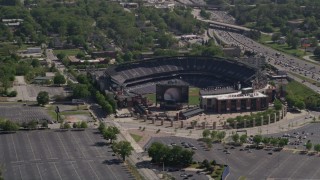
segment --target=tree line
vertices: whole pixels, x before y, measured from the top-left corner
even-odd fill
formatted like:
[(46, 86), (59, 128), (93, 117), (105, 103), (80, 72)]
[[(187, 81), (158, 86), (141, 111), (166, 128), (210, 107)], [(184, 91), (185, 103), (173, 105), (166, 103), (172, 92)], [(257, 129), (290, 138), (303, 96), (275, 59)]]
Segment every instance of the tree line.
[(113, 126), (108, 126), (108, 127), (102, 122), (100, 122), (98, 129), (104, 138), (104, 139), (109, 140), (110, 144), (112, 144), (112, 149), (115, 153), (120, 155), (123, 161), (127, 160), (126, 159), (126, 157), (130, 156), (133, 150), (134, 150), (130, 143), (131, 142), (125, 141), (114, 142), (116, 139), (117, 141), (117, 136), (120, 132), (120, 131), (117, 127)]
[(178, 146), (168, 147), (167, 145), (157, 142), (155, 142), (151, 144), (151, 145), (148, 149), (148, 154), (152, 159), (151, 161), (154, 163), (163, 163), (166, 165), (170, 165), (175, 166), (179, 165), (182, 166), (186, 166), (192, 163), (193, 159), (194, 151), (188, 150), (189, 149), (184, 149), (180, 146)]

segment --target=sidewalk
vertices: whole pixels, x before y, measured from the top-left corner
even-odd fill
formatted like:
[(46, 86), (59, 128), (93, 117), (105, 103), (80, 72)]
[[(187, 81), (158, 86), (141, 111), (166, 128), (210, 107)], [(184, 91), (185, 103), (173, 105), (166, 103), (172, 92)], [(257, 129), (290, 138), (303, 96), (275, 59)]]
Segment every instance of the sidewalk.
[(143, 152), (143, 149), (137, 144), (126, 130), (126, 129), (121, 127), (118, 123), (112, 120), (108, 120), (105, 118), (104, 117), (104, 121), (114, 125), (115, 126), (119, 128), (120, 132), (120, 133), (118, 136), (118, 140), (123, 141), (121, 140), (125, 140), (129, 141), (134, 149), (134, 150), (131, 155), (131, 156), (128, 157), (128, 161), (135, 166), (142, 176), (146, 178), (148, 180), (159, 180), (159, 178), (155, 172), (147, 168), (141, 167), (137, 167), (138, 162), (139, 163), (142, 164), (144, 160), (143, 159), (139, 153)]

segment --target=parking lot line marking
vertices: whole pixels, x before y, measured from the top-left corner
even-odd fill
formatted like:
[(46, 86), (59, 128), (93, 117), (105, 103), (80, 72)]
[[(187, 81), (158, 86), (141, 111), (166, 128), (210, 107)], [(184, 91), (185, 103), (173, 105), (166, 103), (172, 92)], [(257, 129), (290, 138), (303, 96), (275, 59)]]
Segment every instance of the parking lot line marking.
[[(91, 143), (95, 143), (93, 141), (88, 134), (86, 130), (85, 133), (90, 142)], [(97, 152), (99, 156), (97, 157), (103, 157), (100, 152), (96, 146), (94, 146), (94, 147)]]
[(263, 165), (267, 163), (268, 160), (270, 160), (270, 157), (266, 158), (264, 160), (260, 161), (260, 163), (259, 164), (254, 166), (254, 169), (251, 170), (249, 174), (250, 175), (253, 173)]
[(31, 143), (28, 133), (26, 133), (28, 141), (30, 145), (32, 153), (34, 157), (34, 160), (36, 160), (36, 157)]
[(18, 156), (15, 145), (12, 133), (11, 136), (12, 141), (14, 149), (14, 150), (16, 157), (17, 161), (19, 161)]
[(73, 138), (74, 142), (76, 142), (77, 145), (79, 150), (81, 153), (83, 157), (83, 158), (87, 158), (86, 157), (82, 150), (81, 149), (81, 148), (78, 141), (77, 141), (72, 132), (71, 133), (71, 137)]
[(47, 141), (44, 137), (44, 134), (40, 136), (40, 142), (41, 140), (43, 144), (44, 143), (49, 153), (50, 157), (49, 159), (51, 159), (52, 158), (53, 160), (52, 153), (48, 145)]
[(107, 167), (110, 171), (113, 176), (113, 178), (114, 176), (116, 180), (118, 180), (118, 178), (115, 174), (113, 170), (111, 169), (112, 165), (111, 167), (107, 166)]
[(98, 180), (100, 179), (95, 171), (92, 167), (89, 161), (86, 163), (88, 163), (90, 168), (91, 168), (91, 170), (94, 174)]
[(21, 180), (23, 180), (22, 174), (21, 170), (20, 165), (18, 167), (20, 176), (21, 178)]
[(73, 162), (71, 162), (71, 164), (76, 174), (80, 180), (81, 180), (81, 178), (78, 173), (75, 167), (74, 166)]
[(41, 172), (37, 163), (36, 164), (36, 165), (38, 172), (40, 176), (40, 179), (42, 180), (43, 179), (41, 173)]
[(62, 178), (58, 170), (55, 162), (53, 162), (55, 169), (56, 170), (58, 175), (60, 179), (61, 180), (62, 180)]
[(317, 175), (320, 170), (320, 168), (317, 168), (317, 169), (310, 179), (316, 179), (314, 177)]
[[(294, 156), (294, 154), (290, 154), (287, 159), (286, 159), (283, 161), (281, 161), (281, 165), (280, 163), (277, 167), (275, 166), (274, 170), (269, 173), (269, 177), (271, 177), (273, 173), (275, 173), (278, 169), (279, 171), (280, 166), (284, 165), (286, 162), (287, 161), (289, 160), (291, 156)], [(280, 157), (279, 158), (280, 154), (279, 153), (277, 157), (278, 159), (278, 164), (280, 160), (279, 161)]]
[(66, 150), (66, 149), (60, 136), (58, 134), (60, 133), (57, 133), (57, 135), (59, 139), (66, 154), (68, 159), (70, 159), (70, 157), (67, 151)]
[(299, 166), (297, 168), (291, 175), (289, 178), (290, 180), (293, 176), (294, 178), (294, 176), (298, 171), (306, 162), (310, 160), (310, 158), (308, 157), (302, 162), (303, 163), (299, 162)]

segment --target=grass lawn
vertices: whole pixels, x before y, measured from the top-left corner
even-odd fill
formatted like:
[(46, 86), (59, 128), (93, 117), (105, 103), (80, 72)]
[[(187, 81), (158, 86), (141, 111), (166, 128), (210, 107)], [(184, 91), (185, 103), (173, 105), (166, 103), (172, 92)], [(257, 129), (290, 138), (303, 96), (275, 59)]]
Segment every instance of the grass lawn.
[(239, 180), (246, 180), (246, 177), (242, 176), (241, 177), (240, 175)]
[(57, 118), (56, 112), (53, 110), (47, 110), (47, 111), (49, 115), (52, 119), (56, 120)]
[[(89, 115), (91, 114), (87, 111), (62, 111), (64, 112), (60, 112), (60, 116), (62, 115), (66, 116), (71, 115)], [(47, 110), (47, 111), (50, 117), (51, 116), (55, 121), (57, 117), (57, 115), (55, 111), (56, 110), (50, 109)]]
[(135, 134), (130, 133), (131, 137), (137, 142), (139, 142), (142, 138), (142, 136)]
[(91, 114), (87, 111), (64, 111), (59, 113), (61, 114), (59, 115), (87, 115)]
[(265, 42), (272, 41), (271, 38), (271, 36), (265, 34), (261, 34), (261, 36), (258, 42), (264, 44)]
[(156, 103), (156, 94), (147, 94), (146, 96), (148, 100), (149, 100), (153, 103)]
[(248, 23), (244, 24), (244, 27), (250, 28), (254, 28), (256, 24), (256, 22), (246, 22)]
[(82, 51), (79, 49), (67, 49), (65, 50), (54, 50), (54, 54), (56, 55), (60, 53), (64, 53), (68, 56), (72, 56), (76, 55), (80, 52)]
[(277, 50), (294, 56), (301, 57), (305, 55), (305, 54), (304, 50), (300, 49), (293, 49), (286, 44), (279, 44), (271, 42), (269, 42), (273, 40), (271, 40), (271, 36), (263, 34), (262, 34), (260, 39), (261, 40), (257, 41), (265, 45)]
[(304, 85), (296, 81), (292, 81), (288, 83), (286, 87), (286, 91), (289, 95), (292, 94), (295, 96), (298, 96), (303, 98), (303, 99), (310, 96), (315, 95), (317, 95), (317, 93), (312, 90)]
[(187, 168), (200, 168), (200, 166), (197, 162), (196, 164), (192, 164)]
[(307, 78), (299, 74), (288, 72), (291, 74), (303, 80), (305, 80), (305, 81), (315, 85), (319, 87), (320, 87), (320, 83), (315, 80)]
[(200, 101), (199, 100), (199, 93), (200, 89), (198, 88), (189, 88), (189, 103), (187, 104), (192, 105), (199, 105)]

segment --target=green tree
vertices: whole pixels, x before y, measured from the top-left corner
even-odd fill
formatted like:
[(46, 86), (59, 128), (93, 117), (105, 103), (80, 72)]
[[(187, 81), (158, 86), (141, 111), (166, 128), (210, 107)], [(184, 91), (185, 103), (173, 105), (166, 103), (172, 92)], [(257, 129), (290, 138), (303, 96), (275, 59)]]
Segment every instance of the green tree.
[(40, 63), (38, 59), (32, 59), (31, 65), (35, 68), (40, 66)]
[(89, 84), (89, 81), (86, 75), (84, 74), (79, 74), (77, 77), (77, 81), (81, 84)]
[(42, 124), (43, 129), (44, 128), (48, 128), (48, 122), (46, 121), (45, 120)]
[(282, 104), (280, 100), (276, 99), (275, 101), (274, 99), (274, 106), (275, 110), (281, 110), (282, 108)]
[(166, 146), (163, 144), (159, 142), (153, 142), (149, 148), (148, 149), (148, 153), (149, 157), (153, 158), (150, 160), (155, 163), (158, 163), (163, 162), (163, 161), (165, 158), (169, 153), (170, 149)]
[(44, 91), (40, 91), (37, 96), (37, 100), (38, 104), (42, 106), (46, 104), (48, 104), (49, 100), (49, 96), (48, 92)]
[(14, 122), (7, 120), (0, 120), (0, 129), (1, 129), (5, 131), (15, 131), (19, 130), (19, 126)]
[(85, 58), (85, 54), (82, 52), (78, 52), (80, 53), (77, 53), (76, 57), (79, 59), (81, 59)]
[(240, 142), (242, 143), (246, 143), (247, 141), (247, 136), (248, 135), (244, 134), (240, 136)]
[(288, 139), (285, 139), (283, 138), (281, 139), (280, 139), (278, 144), (280, 148), (281, 147), (285, 147), (283, 146), (287, 145), (288, 141)]
[(33, 120), (28, 123), (28, 128), (32, 129), (36, 129), (37, 127), (37, 121), (35, 120)]
[(66, 79), (65, 78), (62, 74), (58, 73), (56, 73), (53, 80), (54, 84), (61, 86), (59, 85), (64, 84), (66, 83)]
[(314, 146), (314, 150), (318, 153), (320, 152), (320, 144), (315, 144)]
[(127, 62), (131, 61), (133, 57), (133, 54), (129, 51), (127, 52), (123, 55), (123, 60)]
[(317, 46), (314, 51), (313, 54), (318, 57), (320, 57), (320, 46)]
[(311, 142), (307, 142), (306, 144), (306, 148), (309, 152), (312, 148), (313, 144)]
[(121, 141), (117, 143), (114, 143), (112, 147), (112, 148), (114, 152), (118, 154), (122, 157), (123, 161), (125, 161), (125, 158), (129, 156), (129, 154), (130, 156), (133, 150), (134, 150), (130, 143), (131, 142), (125, 141)]
[(100, 133), (104, 133), (103, 132), (106, 128), (105, 123), (101, 122), (100, 121), (98, 129)]
[(206, 19), (209, 19), (211, 14), (207, 12), (206, 11), (206, 10), (202, 8), (200, 12), (200, 16)]
[(268, 137), (263, 137), (262, 142), (266, 145), (270, 143), (271, 139)]
[(279, 144), (279, 140), (276, 138), (271, 138), (270, 142), (273, 146), (277, 146)]
[(226, 132), (224, 131), (219, 131), (217, 135), (217, 137), (220, 142), (225, 138), (226, 134)]
[(264, 138), (260, 135), (256, 135), (253, 137), (253, 141), (256, 145), (260, 145), (258, 144), (262, 142), (262, 138)]
[(88, 86), (84, 84), (74, 84), (73, 86), (72, 84), (73, 96), (76, 98), (86, 98), (90, 96), (90, 91), (88, 90)]
[(63, 129), (70, 129), (71, 127), (69, 123), (65, 122), (63, 125)]
[(272, 37), (272, 41), (276, 42), (277, 41), (280, 39), (281, 35), (280, 33), (273, 33)]
[(210, 134), (210, 130), (206, 129), (202, 132), (202, 136), (205, 138), (207, 138)]
[(238, 143), (240, 137), (239, 134), (236, 133), (232, 135), (232, 140), (236, 143)]
[(216, 131), (212, 131), (210, 135), (212, 140), (215, 140), (217, 137), (218, 132)]
[(88, 128), (88, 126), (87, 122), (83, 121), (82, 121), (80, 125), (81, 128)]
[(57, 57), (60, 61), (65, 60), (63, 59), (67, 56), (66, 55), (65, 53), (59, 53), (58, 55), (57, 53)]
[(117, 138), (117, 134), (121, 133), (120, 132), (120, 131), (117, 127), (113, 126), (110, 126), (106, 128), (103, 132), (103, 136), (105, 139), (109, 139), (111, 144), (113, 141), (114, 140), (118, 139)]

